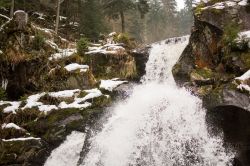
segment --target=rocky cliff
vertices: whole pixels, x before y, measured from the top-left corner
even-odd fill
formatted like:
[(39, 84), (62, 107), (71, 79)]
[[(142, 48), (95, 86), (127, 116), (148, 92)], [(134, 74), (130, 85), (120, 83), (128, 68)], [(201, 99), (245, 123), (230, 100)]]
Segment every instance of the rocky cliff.
[(115, 88), (130, 81), (139, 80), (143, 72), (141, 67), (136, 67), (140, 60), (146, 63), (148, 48), (146, 52), (134, 51), (124, 43), (111, 42), (105, 41), (101, 43), (88, 43), (88, 48), (82, 55), (77, 50), (75, 41), (71, 41), (58, 35), (45, 24), (47, 17), (38, 13), (32, 13), (29, 19), (28, 14), (22, 11), (17, 11), (12, 19), (0, 14), (1, 27), (0, 30), (0, 80), (1, 84), (0, 93), (0, 165), (42, 165), (52, 150), (63, 142), (68, 134), (74, 131), (79, 131), (86, 132), (88, 126), (95, 122), (99, 117), (112, 102), (122, 90), (115, 91)]
[(211, 133), (218, 133), (218, 130), (223, 130), (225, 137), (225, 141), (235, 148), (239, 155), (235, 160), (243, 165), (249, 165), (249, 154), (250, 134), (249, 126), (250, 104), (249, 92), (250, 80), (249, 74), (250, 64), (250, 19), (249, 4), (246, 0), (240, 1), (212, 1), (199, 3), (194, 9), (194, 15), (195, 21), (190, 38), (190, 42), (173, 69), (174, 78), (179, 85), (184, 85), (194, 93), (202, 98), (204, 106), (208, 109), (207, 116), (207, 120)]

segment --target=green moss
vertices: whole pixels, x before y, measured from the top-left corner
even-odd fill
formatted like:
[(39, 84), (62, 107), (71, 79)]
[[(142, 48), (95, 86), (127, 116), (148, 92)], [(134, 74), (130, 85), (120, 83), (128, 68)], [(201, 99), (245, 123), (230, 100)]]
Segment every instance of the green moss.
[(223, 42), (225, 46), (234, 47), (236, 44), (235, 40), (238, 36), (239, 31), (240, 33), (240, 28), (238, 24), (234, 22), (230, 22), (232, 23), (228, 23), (224, 28), (224, 31), (222, 39), (222, 43)]
[(246, 53), (242, 53), (241, 56), (241, 60), (244, 64), (246, 67), (246, 68), (250, 68), (250, 52)]
[(202, 2), (200, 3), (196, 6), (196, 7), (194, 11), (194, 14), (198, 16), (199, 15), (202, 13), (202, 8), (206, 7), (205, 6), (205, 4), (206, 3)]
[(43, 48), (44, 44), (45, 44), (45, 40), (44, 36), (40, 33), (37, 33), (34, 38), (32, 45), (32, 48), (36, 50), (41, 50), (39, 49)]
[(200, 80), (212, 78), (214, 77), (214, 74), (212, 70), (210, 69), (204, 68), (200, 68), (202, 69), (196, 69), (192, 71), (190, 75), (191, 79), (198, 80)]
[(48, 125), (52, 125), (68, 117), (69, 116), (74, 114), (80, 112), (80, 110), (75, 108), (68, 108), (70, 109), (65, 109), (54, 111), (49, 114), (46, 119), (47, 119)]
[(213, 85), (206, 85), (208, 86), (203, 86), (199, 87), (198, 92), (198, 93), (200, 96), (204, 96), (210, 93), (213, 87), (211, 86)]
[(2, 88), (0, 88), (0, 100), (6, 100), (7, 99), (7, 95), (5, 90)]

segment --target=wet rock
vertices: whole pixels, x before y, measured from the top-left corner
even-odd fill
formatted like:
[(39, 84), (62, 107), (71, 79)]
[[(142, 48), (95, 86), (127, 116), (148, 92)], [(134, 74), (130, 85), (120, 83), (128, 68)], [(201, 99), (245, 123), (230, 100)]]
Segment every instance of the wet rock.
[(150, 46), (146, 46), (146, 47), (139, 48), (132, 51), (131, 52), (130, 54), (134, 57), (136, 63), (137, 73), (137, 79), (135, 79), (139, 81), (142, 76), (146, 73), (146, 64), (148, 60), (150, 51), (151, 46), (150, 48)]
[(0, 155), (1, 153), (0, 160), (0, 165), (13, 165), (17, 164), (24, 165), (29, 165), (31, 161), (33, 164), (31, 165), (37, 166), (41, 164), (41, 158), (39, 158), (43, 156), (47, 153), (45, 149), (46, 145), (44, 142), (38, 139), (29, 139), (27, 140), (18, 140), (8, 141), (0, 140)]

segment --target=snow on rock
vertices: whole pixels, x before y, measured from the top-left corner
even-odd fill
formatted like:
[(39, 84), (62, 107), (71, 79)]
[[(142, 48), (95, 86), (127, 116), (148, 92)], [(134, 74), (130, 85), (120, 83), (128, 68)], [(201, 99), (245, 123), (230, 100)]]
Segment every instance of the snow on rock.
[(38, 107), (39, 111), (44, 112), (46, 115), (48, 111), (49, 112), (53, 110), (58, 110), (58, 107), (54, 105), (42, 105)]
[(239, 80), (240, 82), (240, 84), (236, 87), (241, 90), (245, 90), (249, 92), (250, 94), (250, 87), (247, 83), (247, 80), (250, 80), (250, 70), (249, 70), (241, 76), (240, 77), (236, 77), (235, 80)]
[(60, 21), (65, 20), (68, 18), (64, 16), (59, 16)]
[(45, 42), (54, 49), (57, 50), (59, 50), (59, 48), (57, 44), (50, 40), (46, 40)]
[(246, 6), (248, 2), (246, 1), (248, 0), (243, 0), (239, 2), (238, 5), (242, 6)]
[(239, 77), (234, 78), (237, 80), (244, 81), (248, 79), (250, 79), (250, 70), (249, 70), (241, 76)]
[(29, 108), (30, 108), (43, 105), (43, 103), (42, 102), (38, 102), (39, 99), (47, 93), (44, 92), (42, 93), (29, 96), (27, 100), (27, 104), (21, 109), (23, 110)]
[(49, 60), (58, 60), (64, 58), (69, 57), (76, 53), (76, 49), (60, 49), (59, 53), (54, 53), (56, 54), (51, 55), (51, 57), (49, 57)]
[(83, 109), (88, 107), (91, 106), (91, 103), (87, 102), (83, 103), (85, 104), (80, 104), (76, 101), (70, 104), (65, 103), (67, 102), (61, 102), (58, 107), (62, 109), (70, 108), (74, 108)]
[(112, 32), (107, 36), (111, 37), (117, 35), (117, 32)]
[(209, 8), (220, 9), (224, 9), (226, 7), (232, 7), (238, 5), (242, 6), (246, 6), (247, 4), (247, 0), (241, 0), (243, 1), (238, 2), (240, 1), (230, 1), (220, 2), (213, 4), (213, 5), (202, 8), (202, 10), (208, 9)]
[(20, 138), (6, 139), (2, 139), (2, 141), (7, 142), (17, 141), (21, 141), (34, 140), (41, 140), (41, 138), (27, 137), (25, 138)]
[(96, 54), (98, 53), (106, 55), (109, 54), (119, 54), (121, 52), (125, 52), (125, 48), (120, 45), (122, 44), (107, 44), (101, 47), (89, 47), (89, 50), (91, 50), (87, 52), (84, 54), (89, 55)]
[(242, 31), (244, 32), (240, 32), (238, 35), (240, 39), (250, 39), (250, 31)]
[(88, 100), (91, 99), (99, 97), (103, 95), (101, 91), (99, 89), (95, 88), (96, 89), (84, 90), (87, 94), (88, 93), (87, 95), (82, 98), (77, 98), (74, 100), (78, 103), (80, 103)]
[(16, 112), (19, 108), (21, 104), (21, 102), (4, 102), (6, 103), (3, 102), (1, 103), (0, 101), (0, 106), (2, 103), (6, 104), (10, 104), (12, 106), (9, 106), (3, 109), (3, 112), (6, 113), (11, 113), (16, 114)]
[(38, 16), (38, 19), (45, 20), (44, 16), (45, 16), (43, 13), (35, 12), (33, 14)]
[(103, 95), (99, 89), (91, 89), (89, 90), (83, 90), (88, 94), (82, 98), (75, 97), (74, 102), (69, 104), (68, 104), (65, 102), (61, 102), (58, 107), (62, 109), (69, 108), (74, 108), (83, 109), (91, 106), (91, 103), (85, 101), (87, 101), (87, 100), (99, 97)]
[(115, 88), (122, 84), (127, 83), (127, 81), (120, 81), (116, 78), (117, 79), (107, 80), (101, 80), (100, 88), (107, 90), (112, 92), (114, 88)]
[(74, 93), (80, 92), (80, 89), (76, 89), (74, 90), (67, 90), (55, 92), (52, 92), (48, 93), (49, 96), (59, 98), (67, 98), (72, 97), (76, 94)]
[(13, 128), (17, 130), (21, 130), (22, 128), (17, 125), (13, 123), (7, 123), (9, 124), (4, 123), (3, 125), (2, 123), (2, 129), (8, 129)]
[(250, 94), (250, 86), (246, 84), (241, 84), (237, 86), (238, 89), (248, 91)]
[(44, 28), (42, 28), (33, 24), (31, 25), (38, 30), (43, 31), (43, 32), (48, 34), (52, 36), (52, 34), (56, 33), (53, 31), (55, 30)]
[(86, 72), (89, 68), (89, 66), (87, 65), (82, 65), (75, 63), (71, 63), (73, 64), (70, 64), (64, 67), (66, 70), (70, 72), (73, 71), (80, 69), (80, 72)]

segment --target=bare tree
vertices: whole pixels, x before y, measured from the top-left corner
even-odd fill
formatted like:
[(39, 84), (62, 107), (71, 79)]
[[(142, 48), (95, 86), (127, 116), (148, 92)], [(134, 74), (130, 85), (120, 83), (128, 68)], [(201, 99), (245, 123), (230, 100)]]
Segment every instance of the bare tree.
[(57, 9), (56, 20), (55, 31), (57, 35), (58, 32), (59, 25), (60, 19), (60, 9), (61, 3), (65, 0), (57, 0), (57, 3), (56, 7)]
[(11, 3), (10, 16), (10, 18), (12, 18), (14, 14), (14, 12), (15, 0), (12, 0)]

